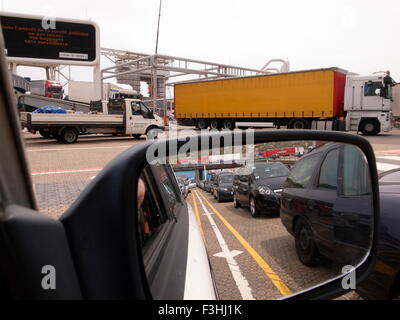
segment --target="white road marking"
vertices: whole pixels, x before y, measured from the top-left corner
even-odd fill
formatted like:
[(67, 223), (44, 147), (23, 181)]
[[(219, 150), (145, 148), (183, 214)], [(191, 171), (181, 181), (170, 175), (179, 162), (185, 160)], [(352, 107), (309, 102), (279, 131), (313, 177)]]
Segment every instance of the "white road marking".
[(400, 165), (398, 165), (383, 163), (377, 162), (377, 167), (378, 171), (389, 171), (395, 169), (400, 168)]
[(131, 147), (133, 145), (128, 145), (126, 146), (118, 146), (100, 147), (89, 147), (83, 148), (85, 147), (79, 148), (63, 148), (45, 149), (37, 149), (35, 148), (27, 149), (27, 152), (44, 152), (63, 151), (82, 150), (89, 150), (108, 149), (127, 148)]
[(242, 274), (238, 264), (235, 259), (236, 256), (243, 253), (242, 251), (236, 251), (238, 250), (230, 251), (223, 237), (211, 214), (208, 210), (196, 191), (196, 195), (209, 221), (216, 236), (218, 242), (222, 250), (222, 252), (215, 255), (217, 257), (225, 258), (227, 260), (228, 266), (231, 272), (235, 282), (241, 295), (243, 300), (255, 300), (254, 296), (252, 295), (252, 291), (246, 278)]
[(400, 164), (400, 156), (377, 156), (377, 159), (388, 160), (399, 161)]
[(32, 176), (50, 175), (61, 174), (70, 174), (77, 173), (94, 172), (98, 172), (102, 170), (102, 169), (98, 168), (100, 169), (95, 168), (97, 169), (87, 169), (71, 170), (67, 170), (51, 171), (33, 172), (32, 171)]

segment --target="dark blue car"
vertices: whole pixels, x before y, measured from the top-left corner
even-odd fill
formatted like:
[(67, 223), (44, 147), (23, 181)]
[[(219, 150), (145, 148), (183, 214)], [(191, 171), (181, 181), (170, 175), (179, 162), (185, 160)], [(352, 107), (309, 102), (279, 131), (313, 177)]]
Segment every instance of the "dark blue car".
[(400, 294), (400, 169), (396, 169), (382, 174), (379, 179), (380, 189), (380, 209), (381, 211), (380, 242), (378, 250), (378, 258), (373, 271), (366, 280), (361, 283), (357, 288), (357, 293), (361, 295), (364, 299), (376, 299), (380, 300), (397, 298)]
[(295, 238), (295, 246), (299, 261), (308, 266), (315, 266), (325, 257), (338, 263), (355, 266), (366, 256), (371, 243), (372, 235), (371, 229), (373, 212), (372, 192), (370, 182), (369, 168), (362, 153), (355, 146), (335, 143), (329, 143), (312, 151), (297, 162), (285, 183), (281, 198), (281, 221), (286, 228)]

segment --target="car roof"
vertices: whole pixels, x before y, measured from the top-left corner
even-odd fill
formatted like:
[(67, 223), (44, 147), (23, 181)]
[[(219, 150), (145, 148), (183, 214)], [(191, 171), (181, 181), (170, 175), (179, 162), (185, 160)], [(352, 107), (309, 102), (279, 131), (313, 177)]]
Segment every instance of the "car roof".
[(328, 143), (322, 146), (315, 149), (301, 157), (299, 161), (303, 160), (318, 154), (324, 153), (329, 150), (341, 145), (341, 143), (329, 142)]

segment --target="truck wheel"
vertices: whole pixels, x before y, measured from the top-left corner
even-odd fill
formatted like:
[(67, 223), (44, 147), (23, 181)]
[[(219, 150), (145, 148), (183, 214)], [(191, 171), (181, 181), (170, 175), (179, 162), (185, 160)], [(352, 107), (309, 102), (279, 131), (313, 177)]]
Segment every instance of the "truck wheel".
[(231, 120), (224, 120), (223, 123), (223, 129), (230, 130), (234, 130), (235, 128), (235, 121)]
[(198, 119), (197, 127), (201, 130), (203, 130), (208, 129), (209, 125), (208, 121), (205, 119), (200, 119), (199, 121)]
[(61, 134), (61, 139), (63, 143), (70, 144), (75, 143), (78, 139), (79, 134), (77, 130), (74, 128), (67, 128), (63, 130)]
[(134, 134), (131, 136), (135, 139), (140, 139), (141, 135), (139, 134)]
[(147, 130), (146, 134), (147, 140), (153, 140), (158, 139), (159, 135), (164, 131), (157, 127), (151, 127)]
[(360, 125), (359, 130), (364, 135), (377, 135), (380, 131), (380, 127), (378, 122), (372, 119), (366, 119), (368, 120), (363, 120)]
[(307, 120), (303, 119), (294, 119), (289, 122), (288, 127), (291, 129), (300, 129), (298, 130), (304, 129), (308, 129), (310, 128), (309, 123)]
[(221, 129), (221, 125), (219, 120), (215, 119), (211, 120), (210, 124), (210, 128), (214, 130), (219, 130)]

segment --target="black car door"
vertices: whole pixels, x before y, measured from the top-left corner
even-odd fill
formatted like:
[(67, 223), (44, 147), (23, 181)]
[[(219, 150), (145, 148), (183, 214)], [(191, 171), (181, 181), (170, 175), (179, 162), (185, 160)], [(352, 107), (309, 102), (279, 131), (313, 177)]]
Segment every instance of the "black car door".
[(332, 250), (334, 229), (333, 228), (333, 220), (335, 203), (338, 197), (338, 178), (339, 170), (340, 146), (329, 150), (324, 156), (320, 168), (319, 173), (314, 176), (314, 180), (313, 187), (309, 190), (309, 194), (307, 202), (307, 214), (311, 223), (314, 233), (315, 240), (324, 246), (324, 249), (328, 250)]
[(247, 204), (249, 199), (249, 176), (247, 175), (244, 175), (240, 176), (238, 192), (238, 197), (239, 201), (243, 204)]
[(319, 153), (314, 155), (309, 156), (301, 160), (296, 164), (284, 185), (284, 189), (282, 195), (282, 210), (291, 216), (303, 216), (307, 217), (307, 205), (309, 198), (309, 187), (312, 183), (315, 169), (320, 161)]
[(371, 221), (373, 213), (372, 194), (372, 189), (370, 181), (369, 167), (365, 160), (364, 156), (357, 147), (350, 145), (344, 145), (342, 149), (342, 160), (340, 161), (339, 174), (338, 196), (335, 205), (333, 220), (333, 234), (336, 250), (343, 253), (342, 255), (346, 262), (352, 264), (352, 261), (359, 262), (367, 253), (365, 248), (369, 248), (372, 240), (371, 225)]

